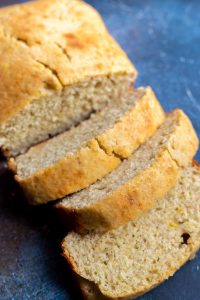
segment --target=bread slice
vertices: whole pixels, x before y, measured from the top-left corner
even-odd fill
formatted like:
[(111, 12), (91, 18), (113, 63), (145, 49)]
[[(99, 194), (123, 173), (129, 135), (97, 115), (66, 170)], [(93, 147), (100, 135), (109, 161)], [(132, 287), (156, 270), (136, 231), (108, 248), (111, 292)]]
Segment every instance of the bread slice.
[(32, 147), (28, 152), (17, 157), (16, 162), (17, 174), (16, 179), (22, 187), (30, 203), (35, 204), (45, 203), (49, 201), (57, 199), (86, 187), (100, 179), (119, 165), (123, 159), (130, 156), (134, 150), (150, 136), (152, 135), (165, 119), (165, 115), (151, 88), (140, 88), (129, 95), (122, 103), (105, 107), (100, 113), (93, 114), (90, 119), (83, 122), (78, 126), (47, 141), (39, 145)]
[(100, 16), (93, 8), (81, 1), (59, 0), (39, 0), (24, 4), (14, 5), (0, 9), (0, 132), (0, 146), (5, 156), (14, 156), (23, 152), (32, 145), (44, 140), (65, 130), (87, 118), (91, 113), (100, 109), (109, 103), (121, 98), (127, 92), (136, 75), (136, 71), (126, 55), (114, 40), (108, 33)]
[(198, 147), (198, 140), (191, 123), (187, 116), (180, 110), (176, 110), (168, 115), (167, 119), (156, 132), (154, 136), (141, 146), (130, 158), (126, 160), (115, 170), (99, 181), (87, 188), (73, 195), (64, 198), (57, 206), (63, 216), (67, 220), (71, 220), (72, 224), (76, 224), (76, 230), (92, 229), (107, 230), (126, 223), (131, 220), (135, 219), (142, 213), (154, 205), (155, 202), (166, 194), (176, 182), (179, 176), (181, 166), (187, 166), (195, 154)]
[(126, 225), (105, 233), (98, 233), (94, 231), (85, 235), (81, 235), (73, 232), (69, 233), (62, 244), (63, 254), (72, 268), (78, 275), (82, 277), (81, 286), (87, 299), (115, 299), (134, 298), (148, 291), (159, 284), (170, 276), (188, 260), (193, 257), (194, 254), (200, 246), (200, 168), (194, 165), (186, 168), (182, 171), (179, 181), (171, 191), (150, 210), (139, 218), (136, 222), (132, 221)]

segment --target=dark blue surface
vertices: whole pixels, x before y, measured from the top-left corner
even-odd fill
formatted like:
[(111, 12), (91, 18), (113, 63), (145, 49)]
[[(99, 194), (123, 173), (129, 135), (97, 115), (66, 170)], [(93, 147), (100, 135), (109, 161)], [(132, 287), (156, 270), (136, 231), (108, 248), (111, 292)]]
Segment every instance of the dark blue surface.
[[(164, 1), (156, 0), (115, 0), (109, 1), (103, 0), (89, 2), (100, 11), (110, 31), (119, 42), (135, 64), (139, 72), (137, 85), (152, 85), (165, 110), (170, 110), (176, 107), (181, 107), (190, 116), (197, 131), (200, 136), (200, 94), (199, 90), (200, 74), (200, 0), (168, 0)], [(7, 299), (21, 300), (26, 299), (59, 299), (80, 299), (79, 295), (74, 295), (74, 288), (66, 267), (60, 255), (59, 244), (65, 233), (52, 211), (51, 207), (32, 208), (23, 203), (19, 195), (12, 195), (14, 188), (6, 176), (0, 187), (0, 300)], [(186, 264), (176, 275), (148, 294), (139, 299), (143, 300), (200, 300), (200, 255), (197, 255), (196, 259)], [(3, 1), (0, 5), (21, 1)], [(200, 152), (196, 157), (200, 162)], [(69, 297), (69, 293), (74, 296)]]

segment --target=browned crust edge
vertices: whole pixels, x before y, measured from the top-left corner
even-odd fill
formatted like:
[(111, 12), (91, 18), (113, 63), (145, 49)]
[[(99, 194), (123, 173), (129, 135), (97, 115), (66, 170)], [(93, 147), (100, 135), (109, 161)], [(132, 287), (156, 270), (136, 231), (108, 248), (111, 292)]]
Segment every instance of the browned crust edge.
[[(0, 9), (0, 15), (1, 23), (0, 32), (1, 44), (9, 51), (2, 51), (0, 62), (3, 79), (1, 83), (2, 97), (0, 105), (0, 124), (4, 123), (23, 110), (26, 105), (32, 101), (39, 99), (41, 93), (45, 95), (48, 93), (45, 82), (49, 82), (54, 90), (59, 90), (63, 87), (95, 76), (117, 74), (130, 74), (132, 83), (136, 76), (137, 72), (125, 53), (114, 39), (109, 34), (99, 13), (91, 6), (81, 1), (42, 0), (44, 1), (32, 1), (28, 3), (5, 7)], [(64, 18), (57, 24), (56, 29), (57, 34), (56, 38), (49, 21), (53, 21), (55, 17), (55, 13), (50, 13), (53, 4), (55, 12), (64, 13)], [(67, 19), (67, 15), (68, 9), (75, 20), (75, 24)], [(50, 36), (48, 42), (42, 37), (47, 34)], [(9, 83), (10, 78), (9, 74), (13, 74), (12, 84)], [(66, 57), (65, 51), (70, 54), (70, 59)], [(82, 28), (90, 28), (90, 30), (83, 30)], [(30, 80), (35, 83), (30, 86)], [(81, 62), (80, 57), (82, 53), (83, 58)], [(15, 92), (15, 97), (13, 97), (13, 89)], [(67, 28), (72, 26), (71, 31)], [(63, 4), (65, 4), (65, 9), (63, 9)], [(53, 70), (57, 74), (53, 74)]]
[[(75, 230), (88, 230), (92, 229), (107, 230), (114, 228), (126, 223), (131, 220), (135, 219), (152, 206), (153, 206), (155, 202), (164, 196), (175, 184), (178, 179), (182, 167), (188, 165), (191, 161), (198, 147), (198, 140), (191, 123), (187, 116), (182, 111), (178, 110), (173, 113), (177, 113), (178, 118), (175, 130), (167, 145), (158, 152), (154, 161), (149, 167), (138, 174), (127, 183), (117, 189), (106, 197), (88, 205), (87, 206), (78, 208), (65, 205), (62, 201), (55, 206), (59, 209), (63, 211), (63, 216), (66, 212), (66, 218), (73, 219), (73, 223), (76, 224)], [(152, 195), (151, 199), (148, 195)]]
[(91, 184), (100, 179), (116, 168), (121, 162), (125, 158), (129, 157), (136, 148), (152, 135), (165, 119), (165, 115), (151, 88), (147, 87), (144, 92), (137, 91), (138, 100), (128, 112), (114, 124), (113, 128), (107, 130), (103, 133), (88, 142), (87, 146), (80, 149), (73, 155), (68, 156), (49, 167), (35, 173), (31, 176), (24, 179), (17, 175), (15, 177), (16, 181), (20, 184), (30, 204), (40, 204), (59, 199), (67, 195), (87, 187)]
[[(73, 209), (63, 206), (62, 202), (57, 204), (56, 207), (61, 210), (66, 214), (66, 218), (72, 220), (76, 230), (79, 231), (95, 229), (102, 230), (109, 230), (117, 227), (139, 217), (143, 213), (149, 209), (155, 202), (163, 196), (171, 189), (178, 179), (180, 174), (180, 169), (172, 159), (168, 151), (163, 151), (159, 158), (148, 168), (134, 177), (133, 179), (116, 190), (111, 194), (95, 203), (94, 204), (84, 208)], [(147, 182), (151, 182), (151, 184), (147, 184)], [(148, 195), (152, 195), (151, 199)]]

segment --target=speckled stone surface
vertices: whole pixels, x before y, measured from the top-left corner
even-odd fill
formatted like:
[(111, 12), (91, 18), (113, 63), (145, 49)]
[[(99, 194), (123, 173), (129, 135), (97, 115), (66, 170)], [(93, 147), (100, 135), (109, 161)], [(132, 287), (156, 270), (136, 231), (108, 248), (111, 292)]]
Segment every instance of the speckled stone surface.
[[(151, 85), (166, 110), (170, 110), (176, 107), (181, 107), (190, 116), (200, 137), (200, 6), (200, 0), (169, 0), (165, 1), (155, 0), (90, 0), (89, 2), (100, 11), (110, 31), (123, 47), (135, 64), (139, 72), (137, 85)], [(0, 300), (9, 299), (22, 300), (29, 299), (33, 300), (52, 299), (58, 300), (71, 299), (80, 299), (80, 295), (76, 294), (77, 289), (74, 285), (68, 270), (60, 256), (59, 244), (66, 232), (56, 218), (50, 206), (32, 208), (25, 204), (19, 193), (15, 194), (15, 188), (8, 176), (4, 175), (2, 167), (0, 183)], [(200, 254), (195, 259), (184, 266), (176, 275), (148, 294), (140, 298), (140, 300), (200, 300)], [(18, 2), (1, 0), (0, 6)], [(200, 152), (196, 157), (200, 162)]]

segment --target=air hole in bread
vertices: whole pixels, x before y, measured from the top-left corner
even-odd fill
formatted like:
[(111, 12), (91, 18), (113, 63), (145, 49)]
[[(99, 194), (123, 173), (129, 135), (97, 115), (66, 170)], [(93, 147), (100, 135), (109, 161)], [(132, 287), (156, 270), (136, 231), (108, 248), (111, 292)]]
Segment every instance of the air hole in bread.
[(186, 233), (183, 233), (181, 237), (182, 237), (183, 241), (182, 244), (184, 244), (188, 245), (188, 241), (190, 237), (190, 234)]
[(95, 85), (96, 88), (100, 88), (102, 86), (101, 82), (97, 82)]

